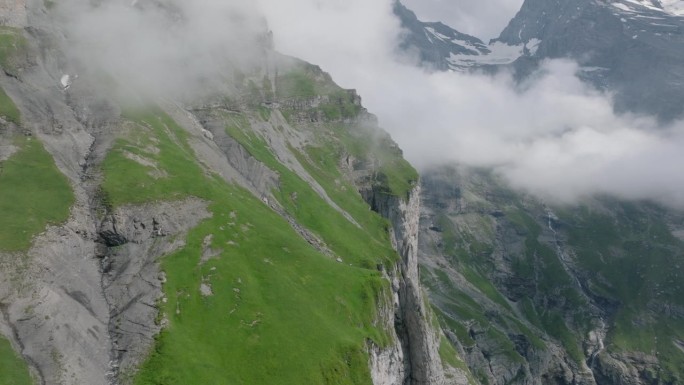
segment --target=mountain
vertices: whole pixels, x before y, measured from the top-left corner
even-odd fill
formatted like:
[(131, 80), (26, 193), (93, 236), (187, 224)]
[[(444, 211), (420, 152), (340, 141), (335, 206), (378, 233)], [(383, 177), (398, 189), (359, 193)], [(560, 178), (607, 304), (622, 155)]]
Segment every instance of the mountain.
[[(632, 112), (653, 115), (665, 122), (684, 116), (680, 101), (684, 95), (684, 70), (681, 64), (684, 57), (684, 15), (680, 1), (626, 0), (622, 1), (588, 0), (553, 1), (527, 0), (499, 37), (489, 42), (488, 50), (480, 49), (480, 55), (464, 54), (459, 51), (461, 47), (458, 42), (430, 42), (416, 36), (421, 35), (421, 30), (435, 23), (414, 22), (405, 12), (397, 12), (404, 24), (413, 25), (410, 36), (405, 39), (404, 46), (417, 47), (422, 51), (438, 50), (455, 53), (440, 56), (428, 65), (435, 68), (458, 70), (475, 69), (494, 70), (501, 67), (513, 68), (519, 77), (525, 77), (535, 70), (542, 61), (548, 59), (569, 58), (578, 62), (581, 68), (580, 76), (595, 87), (615, 94), (615, 107), (618, 112)], [(459, 34), (455, 31), (448, 36)]]
[[(683, 307), (684, 240), (682, 236), (684, 213), (649, 202), (631, 202), (605, 196), (586, 199), (575, 205), (555, 205), (511, 188), (495, 171), (454, 164), (422, 171), (422, 204), (419, 243), (420, 275), (447, 339), (467, 367), (473, 382), (483, 384), (625, 385), (678, 384), (684, 382)], [(614, 95), (616, 111), (655, 115), (664, 123), (684, 115), (683, 96), (682, 1), (553, 1), (527, 0), (498, 38), (491, 41), (480, 55), (451, 54), (439, 56), (439, 63), (422, 64), (433, 69), (494, 72), (505, 67), (524, 80), (546, 59), (569, 58), (579, 62), (581, 79)], [(445, 52), (460, 49), (456, 42), (434, 44), (430, 41), (405, 38), (405, 48), (426, 51), (439, 47)], [(425, 35), (428, 24), (413, 20), (412, 33)], [(510, 54), (497, 56), (497, 48)], [(508, 58), (497, 63), (494, 59), (501, 56)], [(397, 13), (407, 23), (405, 13)]]
[[(682, 282), (684, 215), (649, 203), (598, 197), (576, 206), (555, 206), (510, 188), (492, 171), (452, 165), (425, 172), (421, 179), (354, 90), (342, 89), (319, 66), (277, 53), (264, 20), (231, 2), (219, 12), (200, 11), (191, 2), (147, 0), (109, 2), (0, 0), (0, 325), (0, 383), (62, 385), (315, 384), (426, 385), (674, 385), (684, 380), (684, 310)], [(635, 2), (527, 2), (499, 39), (488, 44), (438, 23), (423, 23), (398, 3), (395, 8), (406, 31), (404, 47), (432, 70), (517, 69), (522, 77), (552, 52), (556, 18), (581, 24), (575, 13), (640, 20), (657, 15), (675, 20), (681, 9), (675, 1)], [(617, 64), (586, 79), (626, 94), (630, 91), (608, 75), (621, 69)], [(217, 38), (208, 21), (219, 20), (228, 40)], [(558, 50), (580, 49), (583, 33), (569, 30), (579, 40)], [(596, 32), (614, 31), (588, 17)]]
[(423, 173), (423, 202), (419, 248), (421, 275), (446, 335), (481, 384), (562, 384), (611, 385), (680, 384), (684, 375), (684, 351), (682, 345), (684, 311), (682, 278), (684, 273), (684, 215), (646, 202), (627, 202), (605, 196), (571, 206), (552, 206), (537, 198), (512, 190), (493, 171), (459, 166), (446, 166)]
[(520, 71), (526, 72), (540, 60), (551, 58), (569, 57), (578, 61), (583, 68), (583, 76), (593, 84), (616, 93), (615, 103), (617, 111), (629, 111), (654, 115), (665, 121), (682, 117), (681, 99), (684, 91), (684, 69), (681, 65), (684, 53), (684, 19), (679, 1), (624, 1), (526, 1), (520, 11), (496, 40), (511, 45), (522, 44), (536, 38), (540, 41), (538, 50), (530, 60), (522, 59), (517, 63)]
[(401, 26), (405, 31), (402, 42), (399, 48), (416, 54), (421, 64), (428, 66), (437, 70), (464, 69), (468, 67), (468, 61), (464, 59), (462, 65), (454, 64), (453, 57), (464, 57), (476, 62), (481, 57), (489, 55), (491, 51), (486, 44), (476, 37), (461, 33), (440, 22), (421, 22), (414, 13), (398, 1), (395, 1), (393, 10), (401, 22)]
[(508, 44), (503, 42), (493, 41), (486, 43), (476, 37), (462, 33), (440, 22), (425, 22), (418, 19), (415, 13), (405, 7), (400, 1), (395, 1), (394, 6), (394, 13), (398, 18), (405, 32), (398, 48), (403, 52), (418, 55), (420, 65), (434, 70), (464, 72), (476, 70), (494, 71), (502, 66), (507, 66), (524, 56), (535, 54), (539, 42), (536, 38), (519, 44)]
[[(170, 45), (161, 62), (139, 49), (121, 61), (121, 54), (100, 42), (79, 53), (79, 43), (98, 31), (88, 28), (80, 36), (72, 23), (98, 21), (97, 27), (125, 35), (130, 31), (118, 27), (132, 18), (142, 22), (130, 28), (149, 28), (145, 39), (195, 31), (183, 2), (1, 2), (4, 17), (0, 37), (0, 306), (0, 384), (136, 384), (463, 384), (467, 372), (440, 359), (441, 331), (424, 299), (418, 277), (417, 250), (419, 196), (418, 173), (402, 157), (402, 152), (365, 109), (355, 91), (340, 88), (319, 67), (274, 52), (268, 29), (243, 29), (232, 44), (240, 44), (239, 57), (224, 57), (225, 49), (202, 52), (193, 44), (191, 55), (207, 54), (196, 67)], [(69, 23), (65, 10), (88, 14)], [(243, 14), (231, 12), (232, 22), (248, 24)], [(117, 49), (140, 43), (129, 39)], [(136, 61), (141, 52), (148, 61)], [(135, 71), (126, 71), (131, 60)]]

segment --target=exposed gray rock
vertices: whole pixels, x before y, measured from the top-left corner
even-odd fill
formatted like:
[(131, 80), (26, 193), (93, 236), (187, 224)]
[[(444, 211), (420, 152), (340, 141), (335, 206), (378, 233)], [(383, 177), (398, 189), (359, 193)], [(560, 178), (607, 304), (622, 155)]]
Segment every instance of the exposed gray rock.
[(9, 143), (5, 143), (3, 142), (0, 146), (0, 162), (4, 161), (10, 158), (18, 149), (17, 147)]
[(403, 349), (395, 328), (395, 314), (400, 305), (398, 294), (398, 278), (391, 278), (387, 276), (387, 280), (391, 280), (392, 288), (392, 292), (389, 300), (382, 304), (378, 310), (378, 322), (385, 330), (389, 331), (392, 342), (390, 346), (382, 348), (370, 342), (368, 348), (370, 360), (370, 366), (371, 376), (374, 385), (404, 385), (406, 380), (408, 366), (405, 358)]
[(25, 27), (27, 23), (27, 13), (25, 0), (0, 0), (0, 25), (21, 28)]
[(185, 246), (185, 234), (202, 220), (212, 216), (207, 210), (207, 203), (197, 199), (188, 199), (178, 202), (164, 202), (139, 206), (124, 206), (107, 215), (100, 225), (98, 234), (105, 247), (100, 248), (102, 263), (102, 287), (109, 312), (108, 328), (111, 339), (111, 371), (108, 376), (113, 382), (127, 380), (147, 355), (154, 342), (154, 336), (160, 332), (162, 326), (157, 305), (163, 296), (162, 285), (165, 280), (159, 266), (159, 259)]
[(213, 141), (218, 147), (225, 157), (227, 163), (248, 181), (252, 190), (263, 196), (271, 196), (271, 190), (278, 186), (279, 180), (277, 173), (270, 169), (251, 155), (247, 150), (234, 139), (226, 133), (225, 122), (226, 116), (220, 116), (226, 112), (206, 110), (195, 110), (193, 112), (204, 129), (212, 133), (213, 137)]

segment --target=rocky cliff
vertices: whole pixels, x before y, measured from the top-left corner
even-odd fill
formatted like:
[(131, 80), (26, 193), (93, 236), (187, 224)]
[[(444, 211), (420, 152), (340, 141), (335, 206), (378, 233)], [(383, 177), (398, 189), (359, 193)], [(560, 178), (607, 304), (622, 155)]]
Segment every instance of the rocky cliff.
[[(387, 350), (373, 348), (371, 360), (375, 384), (468, 384), (464, 373), (446, 379), (439, 352), (440, 331), (431, 324), (431, 311), (424, 299), (418, 272), (418, 228), (420, 213), (420, 190), (418, 186), (409, 192), (407, 200), (373, 189), (361, 192), (373, 209), (389, 219), (392, 226), (392, 243), (402, 257), (400, 262), (386, 274), (392, 285), (393, 310), (390, 317), (384, 316), (388, 325), (392, 322), (399, 344)], [(402, 363), (403, 367), (396, 364)]]

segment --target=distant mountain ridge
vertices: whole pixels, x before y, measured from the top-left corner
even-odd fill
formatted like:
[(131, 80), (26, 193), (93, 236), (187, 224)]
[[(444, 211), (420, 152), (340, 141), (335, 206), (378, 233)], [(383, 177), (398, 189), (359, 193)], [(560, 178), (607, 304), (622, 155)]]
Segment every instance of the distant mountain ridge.
[[(412, 33), (405, 38), (402, 47), (409, 50), (449, 52), (440, 56), (421, 55), (421, 59), (434, 69), (461, 71), (476, 69), (496, 70), (502, 66), (513, 68), (518, 77), (523, 78), (532, 72), (546, 59), (569, 58), (578, 61), (581, 69), (580, 77), (600, 89), (615, 92), (615, 107), (618, 112), (632, 112), (657, 116), (664, 123), (684, 116), (681, 100), (684, 96), (684, 25), (684, 1), (632, 0), (526, 0), (516, 15), (498, 37), (478, 51), (478, 55), (461, 53), (462, 43), (443, 40), (436, 42), (414, 37), (422, 30), (427, 31), (434, 23), (426, 23), (410, 19), (407, 12), (396, 12), (405, 28)], [(471, 36), (471, 41), (482, 41)]]
[(407, 32), (403, 35), (403, 40), (400, 46), (401, 49), (417, 54), (418, 58), (422, 64), (438, 70), (451, 70), (461, 68), (452, 64), (451, 58), (455, 56), (464, 56), (476, 61), (476, 58), (486, 56), (492, 52), (483, 41), (476, 37), (462, 33), (440, 22), (423, 22), (418, 19), (414, 12), (405, 7), (401, 2), (396, 1), (394, 5), (394, 13), (400, 18), (402, 28)]

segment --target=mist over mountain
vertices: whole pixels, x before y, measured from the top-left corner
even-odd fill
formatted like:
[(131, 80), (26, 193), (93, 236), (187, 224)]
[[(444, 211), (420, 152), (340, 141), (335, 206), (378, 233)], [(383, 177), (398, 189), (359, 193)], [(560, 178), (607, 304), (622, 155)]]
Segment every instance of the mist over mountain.
[(516, 0), (404, 3), (394, 0), (197, 0), (0, 0), (0, 385), (164, 385), (222, 384), (425, 385), (680, 385), (684, 380), (684, 164), (683, 0)]
[(233, 69), (245, 71), (261, 63), (265, 54), (263, 47), (268, 32), (266, 22), (252, 1), (232, 1), (228, 2), (205, 0), (190, 3), (181, 1), (112, 1), (97, 3), (78, 0), (60, 2), (53, 20), (69, 40), (66, 53), (75, 67), (67, 69), (77, 74), (86, 71), (93, 76), (110, 76), (119, 86), (118, 92), (127, 93), (126, 97), (174, 95), (185, 95), (188, 99), (197, 98), (209, 88), (216, 92), (225, 92), (230, 85), (228, 80), (217, 82)]
[[(572, 45), (553, 42), (562, 38), (581, 39), (582, 35), (553, 33), (545, 41), (541, 35), (525, 35), (526, 41), (513, 42), (502, 38), (483, 48), (476, 39), (464, 45), (464, 41), (425, 23), (420, 40), (413, 40), (421, 27), (413, 21), (414, 30), (403, 30), (393, 11), (394, 1), (385, 1), (367, 5), (353, 1), (342, 5), (314, 6), (313, 2), (301, 0), (290, 4), (289, 11), (273, 7), (265, 10), (276, 37), (276, 45), (287, 52), (321, 64), (343, 83), (357, 87), (365, 102), (398, 141), (411, 161), (422, 168), (449, 160), (469, 165), (493, 167), (514, 185), (553, 200), (569, 202), (598, 193), (612, 194), (629, 199), (651, 199), (680, 208), (684, 201), (681, 193), (684, 181), (676, 166), (682, 159), (677, 149), (681, 144), (683, 124), (676, 120), (665, 123), (659, 119), (658, 108), (628, 112), (618, 107), (629, 96), (634, 104), (644, 105), (639, 98), (649, 98), (649, 87), (642, 92), (628, 90), (637, 82), (651, 82), (653, 88), (663, 83), (663, 93), (655, 93), (674, 109), (679, 99), (668, 94), (668, 87), (676, 87), (676, 73), (651, 69), (644, 72), (631, 72), (629, 79), (613, 87), (597, 87), (597, 81), (588, 81), (587, 73), (602, 73), (569, 50)], [(442, 72), (418, 69), (412, 64), (424, 61), (420, 50), (429, 49), (433, 58), (450, 57), (462, 70)], [(611, 20), (619, 20), (620, 9), (608, 5), (584, 6), (589, 12), (597, 12)], [(529, 1), (503, 36), (513, 35), (512, 29), (531, 8), (544, 13)], [(397, 59), (397, 46), (422, 42), (431, 46), (405, 50), (407, 55)], [(588, 37), (587, 56), (600, 43), (610, 47), (612, 41)], [(615, 49), (621, 57), (642, 60), (646, 54)], [(567, 54), (546, 55), (547, 46), (564, 48)], [(676, 43), (671, 50), (661, 49), (662, 55), (679, 55)], [(677, 65), (675, 60), (655, 59), (659, 65)], [(610, 73), (619, 74), (631, 67), (614, 66)], [(638, 42), (626, 30), (620, 39)], [(307, 35), (311, 28), (320, 31), (314, 38)], [(570, 6), (553, 8), (563, 15)], [(599, 57), (607, 57), (609, 51), (598, 51)], [(345, 27), (355, 19), (353, 31)], [(605, 36), (595, 30), (590, 36)], [(529, 17), (541, 23), (545, 18)], [(551, 5), (543, 5), (544, 10), (552, 9)], [(553, 20), (550, 10), (545, 17)], [(586, 19), (574, 18), (578, 24)], [(648, 80), (659, 74), (658, 80)]]

